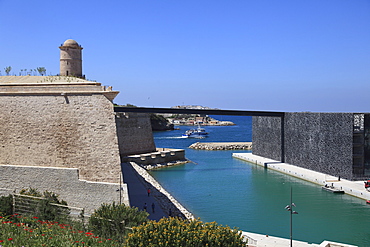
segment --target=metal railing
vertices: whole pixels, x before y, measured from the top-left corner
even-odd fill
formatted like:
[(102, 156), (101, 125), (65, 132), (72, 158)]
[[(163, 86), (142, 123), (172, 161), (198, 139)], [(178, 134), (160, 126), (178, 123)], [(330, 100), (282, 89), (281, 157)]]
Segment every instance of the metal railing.
[[(42, 197), (36, 197), (27, 195), (19, 194), (11, 194), (13, 198), (13, 212), (19, 214), (35, 214), (39, 213), (38, 211), (40, 208), (40, 204), (47, 201), (47, 199)], [(60, 204), (50, 203), (49, 204), (50, 206), (55, 209), (58, 213), (59, 214), (66, 217), (78, 218), (85, 217), (83, 208), (74, 207)]]

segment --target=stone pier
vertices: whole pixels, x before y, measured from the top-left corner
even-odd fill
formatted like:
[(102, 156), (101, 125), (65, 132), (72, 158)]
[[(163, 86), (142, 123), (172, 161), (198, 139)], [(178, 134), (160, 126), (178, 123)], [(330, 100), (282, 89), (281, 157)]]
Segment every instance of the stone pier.
[(188, 147), (190, 148), (202, 150), (251, 150), (252, 148), (252, 142), (217, 142), (205, 143), (197, 142), (193, 144)]

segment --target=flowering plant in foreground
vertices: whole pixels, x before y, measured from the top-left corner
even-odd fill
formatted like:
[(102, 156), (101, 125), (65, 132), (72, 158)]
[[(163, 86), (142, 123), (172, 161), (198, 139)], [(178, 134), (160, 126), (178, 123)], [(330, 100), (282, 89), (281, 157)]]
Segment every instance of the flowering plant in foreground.
[(4, 246), (56, 246), (60, 247), (69, 246), (120, 246), (117, 242), (110, 239), (105, 239), (94, 235), (95, 233), (78, 230), (69, 224), (65, 224), (54, 221), (43, 221), (38, 219), (38, 217), (26, 217), (18, 215), (13, 215), (9, 217), (4, 217), (0, 216), (0, 245)]
[(215, 222), (208, 223), (204, 223), (198, 219), (199, 220), (184, 220), (177, 218), (163, 218), (159, 221), (148, 221), (137, 227), (133, 227), (133, 232), (128, 234), (125, 244), (128, 247), (147, 247), (145, 246), (160, 247), (166, 246), (171, 247), (179, 247), (190, 246), (194, 247), (209, 246), (215, 247), (217, 246), (222, 247), (226, 246), (231, 247), (245, 247), (247, 242), (243, 242), (243, 238), (240, 231), (233, 229), (219, 225)]

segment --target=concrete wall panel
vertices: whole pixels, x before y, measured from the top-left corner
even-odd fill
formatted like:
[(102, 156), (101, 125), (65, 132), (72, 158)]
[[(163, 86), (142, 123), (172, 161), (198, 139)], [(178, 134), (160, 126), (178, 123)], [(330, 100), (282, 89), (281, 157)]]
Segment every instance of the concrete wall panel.
[[(349, 179), (354, 179), (352, 168), (352, 153), (353, 131), (353, 113), (286, 113), (284, 126), (285, 140), (285, 162), (320, 172)], [(253, 154), (276, 160), (280, 160), (281, 147), (280, 142), (281, 131), (280, 119), (269, 117), (253, 117)]]

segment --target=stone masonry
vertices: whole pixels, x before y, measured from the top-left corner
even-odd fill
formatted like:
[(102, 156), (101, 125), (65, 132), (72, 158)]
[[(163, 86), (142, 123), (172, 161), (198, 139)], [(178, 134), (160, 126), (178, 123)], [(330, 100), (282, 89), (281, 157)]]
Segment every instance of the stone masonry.
[(112, 183), (92, 182), (84, 180), (79, 180), (78, 168), (62, 168), (48, 167), (26, 166), (12, 166), (0, 165), (1, 179), (0, 196), (12, 192), (19, 193), (20, 189), (36, 188), (41, 192), (48, 190), (53, 192), (59, 195), (59, 197), (67, 202), (69, 206), (84, 208), (86, 214), (90, 214), (101, 205), (102, 202), (109, 203), (113, 201), (119, 202), (120, 201), (129, 206), (129, 201), (127, 191), (127, 185), (122, 183), (122, 193), (119, 192), (119, 184)]
[[(31, 83), (29, 78), (9, 76), (2, 76), (0, 80), (0, 164), (11, 165), (57, 167), (80, 168), (80, 179), (98, 182), (108, 182), (119, 183), (120, 160), (113, 105), (110, 98), (119, 92), (109, 91), (98, 83), (84, 81), (80, 82), (68, 82), (64, 77), (60, 81)], [(28, 83), (16, 83), (26, 78)], [(42, 79), (35, 75), (34, 81)]]
[(122, 159), (128, 155), (148, 153), (157, 151), (154, 142), (149, 114), (143, 113), (116, 113), (116, 123), (120, 154)]

